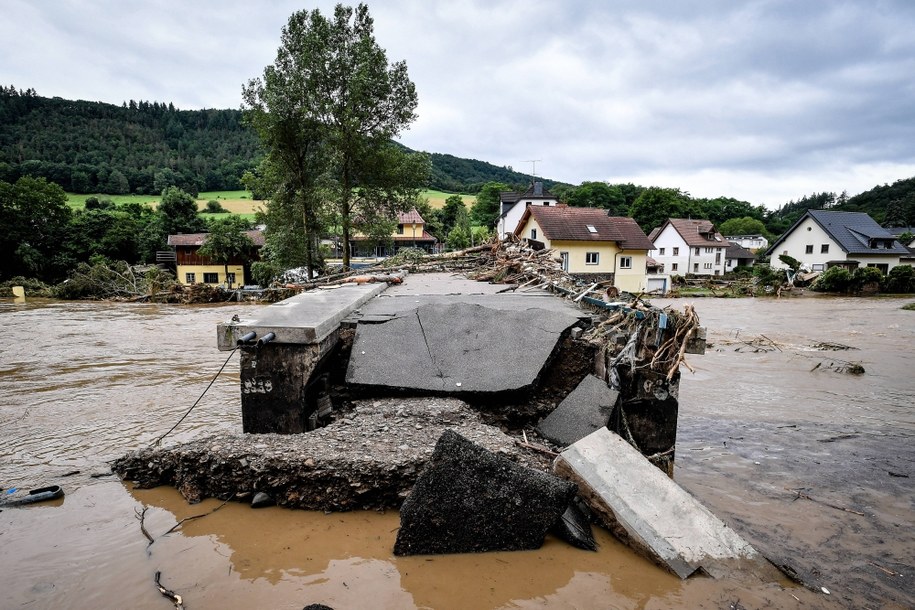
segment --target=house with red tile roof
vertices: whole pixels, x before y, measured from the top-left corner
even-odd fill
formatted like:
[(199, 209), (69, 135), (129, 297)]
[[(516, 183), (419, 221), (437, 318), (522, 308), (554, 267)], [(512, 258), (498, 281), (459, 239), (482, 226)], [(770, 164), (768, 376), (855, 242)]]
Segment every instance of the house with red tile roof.
[[(633, 293), (647, 292), (660, 287), (663, 291), (667, 286), (650, 286), (647, 271), (648, 253), (653, 244), (632, 218), (608, 216), (604, 209), (568, 207), (564, 205), (550, 206), (531, 205), (526, 208), (514, 232), (516, 236), (555, 250), (565, 270), (571, 274), (599, 281), (609, 280), (617, 289)], [(653, 276), (657, 282), (662, 276)]]
[(352, 240), (353, 256), (360, 257), (384, 257), (393, 255), (403, 248), (419, 248), (431, 254), (434, 250), (438, 240), (425, 230), (425, 221), (415, 208), (407, 212), (401, 212), (397, 214), (397, 226), (389, 239), (384, 240), (372, 239), (363, 235), (354, 236)]
[(668, 219), (663, 225), (652, 230), (649, 237), (653, 243), (652, 257), (664, 265), (666, 273), (683, 276), (687, 274), (716, 276), (724, 274), (726, 269), (726, 251), (731, 244), (722, 236), (713, 223), (708, 220), (680, 219)]
[(250, 230), (244, 232), (252, 242), (252, 248), (246, 257), (236, 257), (229, 261), (227, 265), (216, 263), (207, 257), (200, 255), (198, 251), (206, 241), (209, 233), (177, 234), (168, 236), (167, 243), (174, 251), (177, 280), (182, 284), (189, 285), (201, 283), (216, 285), (224, 285), (231, 288), (246, 284), (250, 276), (250, 263), (259, 260), (259, 250), (265, 244), (263, 231), (258, 230)]

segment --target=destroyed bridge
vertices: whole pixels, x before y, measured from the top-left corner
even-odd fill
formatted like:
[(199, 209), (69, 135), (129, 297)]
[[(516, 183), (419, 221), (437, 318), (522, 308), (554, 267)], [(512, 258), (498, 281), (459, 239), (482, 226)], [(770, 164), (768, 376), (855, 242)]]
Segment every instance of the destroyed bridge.
[(141, 486), (174, 485), (191, 503), (209, 497), (250, 501), (255, 495), (285, 507), (329, 511), (399, 508), (402, 520), (394, 548), (395, 554), (425, 554), (538, 548), (550, 532), (582, 548), (594, 548), (591, 523), (601, 525), (638, 551), (683, 578), (699, 571), (712, 575), (764, 561), (753, 548), (673, 482), (680, 373), (686, 354), (704, 353), (705, 331), (692, 308), (661, 310), (640, 299), (607, 301), (607, 286), (569, 277), (551, 250), (535, 252), (522, 243), (498, 243), (451, 254), (404, 261), (375, 275), (334, 277), (308, 284), (302, 293), (218, 325), (218, 349), (239, 351), (243, 434), (220, 434), (169, 447), (140, 449), (114, 462), (114, 471)]

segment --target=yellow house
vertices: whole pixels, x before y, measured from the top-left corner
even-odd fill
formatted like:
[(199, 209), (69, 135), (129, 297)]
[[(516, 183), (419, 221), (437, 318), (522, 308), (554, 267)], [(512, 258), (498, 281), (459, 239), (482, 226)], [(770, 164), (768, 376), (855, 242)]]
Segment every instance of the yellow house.
[(366, 257), (383, 257), (396, 254), (400, 249), (410, 247), (422, 249), (430, 253), (434, 251), (437, 242), (436, 238), (425, 230), (425, 221), (414, 207), (408, 212), (397, 212), (397, 225), (391, 236), (389, 243), (380, 243), (369, 239), (362, 235), (357, 235), (352, 238), (353, 256)]
[(597, 281), (612, 280), (614, 286), (620, 290), (635, 293), (647, 291), (647, 274), (648, 252), (653, 247), (652, 243), (633, 219), (624, 217), (611, 217), (602, 209), (560, 206), (530, 206), (524, 213), (515, 231), (515, 235), (544, 245), (557, 251), (564, 268), (568, 273)]
[[(206, 241), (208, 233), (168, 235), (168, 245), (174, 248), (177, 280), (182, 284), (189, 285), (200, 283), (218, 285), (224, 285), (230, 288), (246, 284), (245, 267), (245, 261), (240, 258), (229, 261), (228, 265), (218, 264), (205, 257), (199, 255), (198, 250)], [(264, 245), (264, 233), (258, 230), (251, 230), (245, 232), (254, 244), (253, 250), (250, 254), (249, 261), (259, 260), (258, 254), (260, 247)]]

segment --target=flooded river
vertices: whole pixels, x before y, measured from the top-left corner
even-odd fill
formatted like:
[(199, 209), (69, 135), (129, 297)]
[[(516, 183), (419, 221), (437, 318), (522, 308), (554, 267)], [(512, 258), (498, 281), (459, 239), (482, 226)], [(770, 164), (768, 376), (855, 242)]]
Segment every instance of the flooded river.
[[(702, 577), (683, 582), (639, 558), (602, 531), (597, 554), (577, 550), (551, 539), (538, 551), (406, 558), (391, 554), (399, 518), (395, 512), (328, 514), (228, 504), (167, 534), (178, 521), (221, 507), (216, 499), (190, 506), (172, 489), (134, 490), (110, 475), (106, 461), (149, 443), (169, 429), (200, 395), (229, 354), (216, 351), (216, 324), (251, 306), (240, 304), (194, 307), (92, 303), (0, 302), (4, 342), (0, 354), (0, 487), (28, 489), (59, 483), (68, 493), (63, 500), (0, 511), (0, 608), (170, 608), (153, 583), (158, 570), (164, 586), (182, 595), (188, 608), (298, 608), (318, 602), (337, 608), (803, 608), (834, 607), (909, 608), (915, 606), (915, 489), (915, 313), (899, 309), (908, 300), (807, 298), (775, 300), (696, 300), (695, 305), (713, 346), (706, 355), (689, 357), (694, 375), (684, 369), (675, 479), (771, 558), (792, 563), (830, 591), (829, 596), (788, 583), (759, 583), (748, 577), (716, 582)], [(194, 411), (166, 440), (169, 444), (212, 432), (242, 430), (236, 355)], [(866, 372), (858, 376), (835, 371), (846, 361), (860, 363)], [(826, 342), (857, 348), (846, 352), (815, 349)], [(146, 508), (143, 525), (155, 542), (145, 539), (136, 514)]]

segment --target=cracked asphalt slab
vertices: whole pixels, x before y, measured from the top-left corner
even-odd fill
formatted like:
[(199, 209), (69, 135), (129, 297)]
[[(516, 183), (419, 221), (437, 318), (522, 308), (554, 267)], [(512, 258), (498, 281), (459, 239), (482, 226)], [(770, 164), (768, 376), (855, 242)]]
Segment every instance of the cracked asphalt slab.
[(564, 333), (580, 320), (575, 312), (530, 308), (519, 310), (496, 309), (473, 303), (459, 302), (447, 304), (427, 304), (399, 313), (386, 322), (358, 323), (346, 378), (347, 383), (361, 386), (457, 393), (495, 393), (528, 389), (534, 385)]

